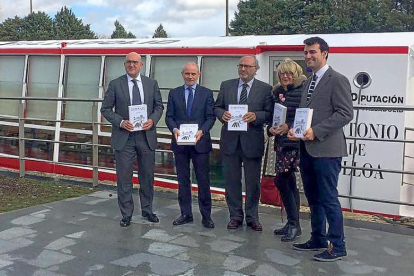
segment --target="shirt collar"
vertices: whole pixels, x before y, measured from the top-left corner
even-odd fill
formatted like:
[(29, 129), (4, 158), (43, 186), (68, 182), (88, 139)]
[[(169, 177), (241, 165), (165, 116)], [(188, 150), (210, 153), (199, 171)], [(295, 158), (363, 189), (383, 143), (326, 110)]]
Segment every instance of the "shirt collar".
[[(133, 78), (132, 77), (127, 74), (126, 73), (128, 81), (129, 82), (133, 80)], [(140, 73), (136, 79), (138, 82), (141, 82), (141, 76)]]
[(198, 84), (191, 85), (193, 86), (187, 86), (185, 83), (184, 86), (184, 90), (187, 90), (188, 87), (191, 87), (194, 92), (196, 88), (196, 86)]
[(317, 75), (318, 79), (322, 79), (321, 78), (329, 68), (329, 66), (330, 65), (326, 64), (314, 74)]
[[(255, 78), (254, 78), (248, 82), (247, 83), (250, 89), (252, 86), (253, 82)], [(240, 78), (239, 81), (238, 87), (241, 87), (244, 83)]]

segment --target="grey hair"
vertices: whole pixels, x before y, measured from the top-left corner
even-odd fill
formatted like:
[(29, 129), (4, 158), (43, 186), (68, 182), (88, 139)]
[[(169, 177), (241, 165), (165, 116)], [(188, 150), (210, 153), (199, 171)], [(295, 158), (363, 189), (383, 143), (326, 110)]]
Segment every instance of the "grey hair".
[(254, 59), (256, 68), (258, 69), (260, 68), (258, 58), (257, 60), (256, 56), (250, 55), (246, 55), (248, 56), (244, 56), (240, 58), (240, 60), (247, 57), (250, 57)]
[(185, 63), (183, 67), (182, 72), (184, 72), (186, 66), (192, 64), (190, 65), (194, 65), (198, 68), (197, 69), (199, 73), (200, 71), (198, 64), (194, 62), (188, 62), (186, 63)]

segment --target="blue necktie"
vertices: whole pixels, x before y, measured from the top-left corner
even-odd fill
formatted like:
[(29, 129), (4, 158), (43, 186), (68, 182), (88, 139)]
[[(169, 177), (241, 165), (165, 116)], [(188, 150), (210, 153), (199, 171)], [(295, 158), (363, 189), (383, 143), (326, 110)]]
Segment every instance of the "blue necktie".
[(192, 89), (193, 91), (192, 87), (187, 87), (188, 92), (189, 92), (187, 100), (187, 104), (186, 108), (187, 116), (190, 117), (191, 117), (191, 111), (193, 103), (193, 94)]
[(140, 92), (137, 84), (137, 80), (136, 79), (132, 79), (133, 84), (134, 82), (132, 93), (133, 100), (132, 98), (132, 105), (141, 105), (142, 103), (140, 95)]

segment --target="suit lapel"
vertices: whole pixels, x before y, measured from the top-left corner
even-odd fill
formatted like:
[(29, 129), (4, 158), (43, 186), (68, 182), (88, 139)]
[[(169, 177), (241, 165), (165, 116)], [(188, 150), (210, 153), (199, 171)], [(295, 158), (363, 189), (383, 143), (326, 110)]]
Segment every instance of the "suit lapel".
[(125, 98), (126, 98), (127, 104), (129, 106), (131, 105), (131, 101), (130, 97), (128, 84), (128, 80), (126, 75), (124, 75), (121, 79), (121, 88)]
[[(330, 79), (332, 72), (332, 70), (330, 66), (329, 68), (325, 73), (317, 85), (311, 96), (307, 105), (308, 106), (311, 102), (323, 88)], [(306, 91), (306, 95), (308, 90), (308, 88)]]
[(148, 80), (142, 76), (141, 75), (142, 87), (143, 85), (144, 103), (148, 105), (150, 96), (148, 95), (150, 95), (149, 88), (150, 84), (146, 81)]
[(235, 79), (233, 85), (231, 86), (230, 93), (230, 100), (229, 104), (238, 104), (237, 93), (238, 95), (238, 87), (239, 79)]
[[(200, 95), (201, 92), (199, 88), (199, 85), (196, 85), (196, 90), (195, 88), (194, 95), (193, 104), (191, 109), (191, 113), (193, 116), (194, 112), (195, 106), (197, 106), (198, 101), (200, 101), (200, 97), (201, 99), (202, 95)], [(200, 106), (199, 104), (198, 106)]]
[(257, 93), (254, 93), (255, 90), (257, 86), (256, 79), (254, 79), (251, 87), (249, 93), (248, 97), (248, 101), (246, 102), (250, 103), (253, 102), (253, 98), (256, 97)]
[(179, 89), (178, 97), (179, 97), (178, 101), (181, 106), (181, 107), (184, 111), (185, 115), (186, 113), (186, 109), (185, 92), (185, 87), (183, 86), (182, 85)]
[(308, 78), (306, 81), (305, 85), (304, 86), (304, 90), (302, 91), (302, 95), (300, 107), (303, 107), (308, 106), (307, 99), (307, 93), (310, 85), (311, 79), (312, 78)]

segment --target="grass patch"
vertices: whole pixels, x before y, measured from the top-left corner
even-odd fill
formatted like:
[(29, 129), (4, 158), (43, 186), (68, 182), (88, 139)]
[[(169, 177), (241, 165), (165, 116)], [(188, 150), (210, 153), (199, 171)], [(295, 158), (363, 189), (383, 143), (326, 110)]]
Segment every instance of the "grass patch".
[(97, 189), (80, 186), (74, 186), (66, 184), (58, 183), (51, 181), (41, 181), (23, 178), (13, 178), (0, 175), (0, 213), (42, 204), (61, 200), (73, 197), (76, 197), (97, 191)]

